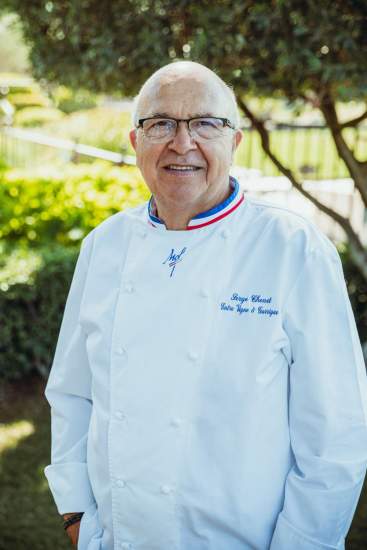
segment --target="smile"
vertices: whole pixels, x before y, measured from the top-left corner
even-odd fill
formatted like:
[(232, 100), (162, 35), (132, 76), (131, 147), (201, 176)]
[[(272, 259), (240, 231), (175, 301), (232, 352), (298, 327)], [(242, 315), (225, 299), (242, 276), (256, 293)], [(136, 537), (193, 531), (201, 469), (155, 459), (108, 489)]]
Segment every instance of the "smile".
[(178, 165), (172, 164), (167, 166), (163, 168), (167, 171), (174, 172), (179, 173), (177, 172), (184, 173), (191, 173), (199, 170), (202, 168), (192, 165)]

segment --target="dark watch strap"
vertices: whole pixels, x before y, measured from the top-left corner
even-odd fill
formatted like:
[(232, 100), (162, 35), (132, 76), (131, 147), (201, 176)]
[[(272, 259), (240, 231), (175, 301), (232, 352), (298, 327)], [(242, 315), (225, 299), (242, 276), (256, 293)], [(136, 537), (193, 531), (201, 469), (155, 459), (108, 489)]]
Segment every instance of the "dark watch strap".
[(64, 528), (65, 530), (72, 525), (80, 521), (83, 515), (83, 512), (79, 513), (76, 513), (74, 514), (66, 520), (64, 522)]

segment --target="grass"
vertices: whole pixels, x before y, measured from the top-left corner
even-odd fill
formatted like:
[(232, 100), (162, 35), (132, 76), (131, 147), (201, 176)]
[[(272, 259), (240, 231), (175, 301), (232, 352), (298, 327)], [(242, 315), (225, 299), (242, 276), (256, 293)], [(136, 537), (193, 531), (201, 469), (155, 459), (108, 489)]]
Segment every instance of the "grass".
[(64, 550), (72, 548), (63, 529), (61, 517), (58, 513), (42, 470), (49, 463), (50, 451), (50, 430), (49, 407), (43, 396), (44, 382), (37, 377), (21, 383), (3, 386), (0, 397), (0, 417), (2, 421), (0, 425), (0, 550)]
[[(36, 376), (21, 383), (2, 385), (0, 399), (0, 462), (0, 550), (70, 550), (71, 546), (62, 526), (62, 522), (54, 503), (43, 470), (49, 462), (50, 452), (50, 426), (49, 407), (43, 395), (45, 382)], [(365, 550), (367, 537), (367, 482), (365, 484), (347, 540), (346, 550)]]

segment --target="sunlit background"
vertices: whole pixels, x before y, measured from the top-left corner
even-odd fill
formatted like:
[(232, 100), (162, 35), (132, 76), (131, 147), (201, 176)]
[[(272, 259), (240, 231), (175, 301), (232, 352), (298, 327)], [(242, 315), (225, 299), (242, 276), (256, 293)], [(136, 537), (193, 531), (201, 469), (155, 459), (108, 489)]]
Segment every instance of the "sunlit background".
[[(288, 207), (316, 223), (338, 247), (366, 361), (367, 355), (367, 127), (366, 101), (367, 45), (361, 30), (366, 7), (345, 7), (342, 14), (321, 0), (318, 14), (302, 12), (294, 2), (160, 2), (138, 1), (96, 2), (89, 0), (69, 4), (61, 1), (29, 3), (7, 0), (0, 9), (0, 496), (0, 550), (58, 550), (70, 548), (42, 470), (50, 460), (49, 410), (43, 392), (53, 355), (64, 305), (81, 240), (99, 222), (118, 211), (146, 200), (150, 195), (135, 165), (134, 153), (127, 138), (131, 125), (132, 99), (145, 79), (159, 66), (176, 59), (194, 59), (210, 65), (232, 85), (239, 101), (243, 139), (237, 151), (232, 171), (248, 194)], [(363, 491), (345, 548), (360, 550), (367, 548), (367, 490)], [(282, 26), (282, 16), (289, 22), (288, 36)]]

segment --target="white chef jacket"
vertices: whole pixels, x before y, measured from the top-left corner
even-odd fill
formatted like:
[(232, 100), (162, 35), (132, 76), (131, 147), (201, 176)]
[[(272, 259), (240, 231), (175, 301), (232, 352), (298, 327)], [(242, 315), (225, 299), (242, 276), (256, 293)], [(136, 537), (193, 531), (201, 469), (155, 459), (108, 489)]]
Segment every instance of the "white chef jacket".
[(154, 201), (109, 217), (84, 238), (67, 300), (52, 367), (45, 394), (52, 408), (52, 458), (45, 471), (59, 513), (83, 512), (78, 546), (79, 550), (301, 550), (342, 549), (358, 501), (367, 466), (367, 387), (365, 366), (337, 249), (311, 222), (287, 209), (245, 196), (232, 178), (232, 194), (225, 202), (191, 220), (186, 231), (167, 230), (154, 212)]

